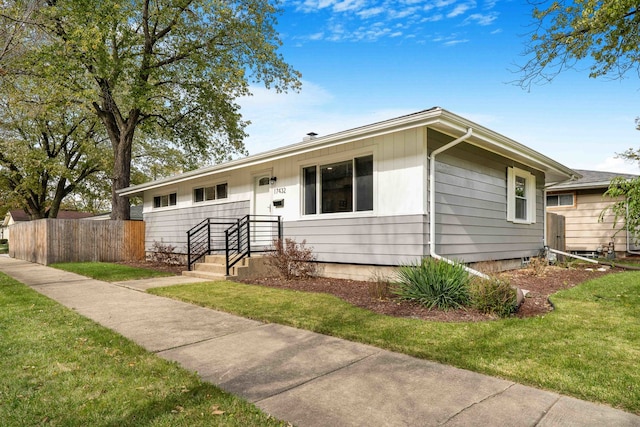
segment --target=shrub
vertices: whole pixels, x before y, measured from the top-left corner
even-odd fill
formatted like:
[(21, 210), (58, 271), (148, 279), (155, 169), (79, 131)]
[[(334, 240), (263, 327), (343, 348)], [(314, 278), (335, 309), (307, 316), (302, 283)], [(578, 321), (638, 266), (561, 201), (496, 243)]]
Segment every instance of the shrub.
[(379, 271), (374, 271), (371, 276), (368, 286), (369, 294), (372, 298), (382, 300), (389, 298), (391, 295), (391, 280)]
[(152, 252), (150, 256), (150, 261), (154, 262), (167, 264), (176, 265), (182, 264), (181, 255), (175, 252), (176, 247), (169, 244), (165, 244), (162, 242), (154, 241), (152, 248)]
[(482, 279), (478, 278), (473, 281), (471, 285), (471, 298), (472, 306), (484, 313), (493, 314), (503, 317), (507, 317), (517, 310), (517, 292), (508, 280), (498, 278)]
[(469, 274), (460, 263), (456, 262), (452, 264), (442, 261), (438, 261), (430, 257), (424, 259), (419, 263), (400, 267), (398, 276), (399, 282), (392, 291), (401, 299), (415, 301), (431, 309), (436, 307), (441, 309), (460, 308), (468, 304), (470, 300), (469, 287)]
[(274, 251), (267, 254), (268, 264), (274, 268), (281, 276), (288, 280), (295, 278), (306, 278), (315, 276), (317, 272), (316, 257), (313, 253), (311, 248), (305, 247), (306, 239), (299, 243), (292, 239), (286, 238), (284, 242), (280, 239), (274, 240)]

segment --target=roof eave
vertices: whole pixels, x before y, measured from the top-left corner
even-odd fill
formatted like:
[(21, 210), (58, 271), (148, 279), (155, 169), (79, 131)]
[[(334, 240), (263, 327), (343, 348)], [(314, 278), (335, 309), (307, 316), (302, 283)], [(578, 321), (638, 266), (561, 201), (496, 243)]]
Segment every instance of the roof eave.
[(517, 142), (439, 107), (431, 109), (372, 124), (301, 142), (221, 164), (186, 172), (182, 174), (122, 189), (116, 192), (121, 196), (141, 196), (145, 191), (186, 181), (194, 177), (202, 177), (217, 173), (222, 173), (271, 161), (278, 160), (282, 158), (353, 141), (424, 126), (428, 126), (455, 136), (464, 133), (470, 126), (474, 131), (473, 135), (467, 142), (482, 148), (544, 172), (548, 177), (547, 181), (558, 182), (582, 176), (578, 173), (559, 163)]

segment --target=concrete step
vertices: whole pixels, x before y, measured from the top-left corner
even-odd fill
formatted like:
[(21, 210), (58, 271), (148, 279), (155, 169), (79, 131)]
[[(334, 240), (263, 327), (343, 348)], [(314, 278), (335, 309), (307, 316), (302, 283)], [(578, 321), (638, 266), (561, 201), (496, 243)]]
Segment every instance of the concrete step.
[(194, 277), (217, 281), (221, 280), (225, 280), (231, 277), (224, 274), (202, 271), (190, 270), (192, 271), (183, 271), (182, 274), (183, 276)]
[(226, 274), (226, 267), (224, 264), (210, 263), (197, 263), (193, 265), (193, 270), (201, 272), (208, 272), (222, 274)]

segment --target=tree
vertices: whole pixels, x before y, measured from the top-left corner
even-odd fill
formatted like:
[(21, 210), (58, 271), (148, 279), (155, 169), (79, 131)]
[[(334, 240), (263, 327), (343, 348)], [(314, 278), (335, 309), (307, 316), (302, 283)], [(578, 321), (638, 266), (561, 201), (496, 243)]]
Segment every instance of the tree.
[[(32, 78), (57, 87), (61, 93), (67, 93), (94, 113), (102, 124), (111, 144), (113, 154), (112, 199), (112, 219), (129, 219), (129, 200), (118, 195), (118, 190), (130, 186), (133, 146), (136, 133), (144, 139), (171, 141), (191, 153), (207, 152), (218, 162), (238, 153), (245, 154), (243, 140), (247, 123), (242, 119), (236, 99), (249, 94), (250, 78), (281, 91), (300, 88), (299, 73), (286, 64), (277, 50), (281, 43), (274, 28), (278, 9), (267, 0), (248, 0), (241, 2), (222, 2), (202, 0), (130, 0), (126, 1), (46, 0), (24, 23), (34, 32), (46, 34), (46, 43), (29, 43), (27, 53), (12, 61), (6, 72), (21, 73), (28, 69)], [(13, 7), (3, 13), (20, 22), (24, 6), (19, 1), (13, 1)]]
[(586, 0), (547, 0), (535, 4), (533, 12), (535, 29), (531, 33), (531, 37), (524, 54), (530, 59), (520, 68), (523, 76), (518, 83), (523, 87), (529, 89), (532, 84), (549, 82), (562, 72), (576, 67), (579, 62), (585, 61), (589, 63), (589, 76), (593, 78), (607, 76), (615, 79), (620, 78), (633, 69), (640, 73), (640, 15), (637, 10), (639, 3), (635, 0), (606, 0), (602, 1)]
[(5, 203), (23, 208), (33, 219), (49, 217), (55, 218), (65, 198), (81, 190), (80, 185), (93, 175), (109, 167), (106, 140), (95, 117), (74, 109), (58, 101), (54, 103), (40, 95), (30, 96), (28, 84), (15, 87), (13, 92), (8, 89), (9, 83), (5, 80), (2, 85), (3, 95), (0, 99), (0, 188), (7, 193)]

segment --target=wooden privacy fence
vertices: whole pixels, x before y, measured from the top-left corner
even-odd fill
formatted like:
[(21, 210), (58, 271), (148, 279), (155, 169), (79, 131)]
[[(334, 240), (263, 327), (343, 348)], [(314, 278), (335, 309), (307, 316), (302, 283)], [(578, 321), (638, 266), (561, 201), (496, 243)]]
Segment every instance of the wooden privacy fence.
[(90, 261), (113, 262), (141, 260), (145, 258), (145, 223), (140, 221), (102, 220), (42, 219), (11, 225), (11, 238), (9, 246), (9, 255), (14, 258), (21, 259), (46, 265), (59, 262), (77, 262)]
[(546, 215), (547, 227), (547, 234), (546, 238), (547, 246), (553, 249), (564, 251), (566, 250), (565, 220), (565, 217), (560, 215), (548, 212)]

